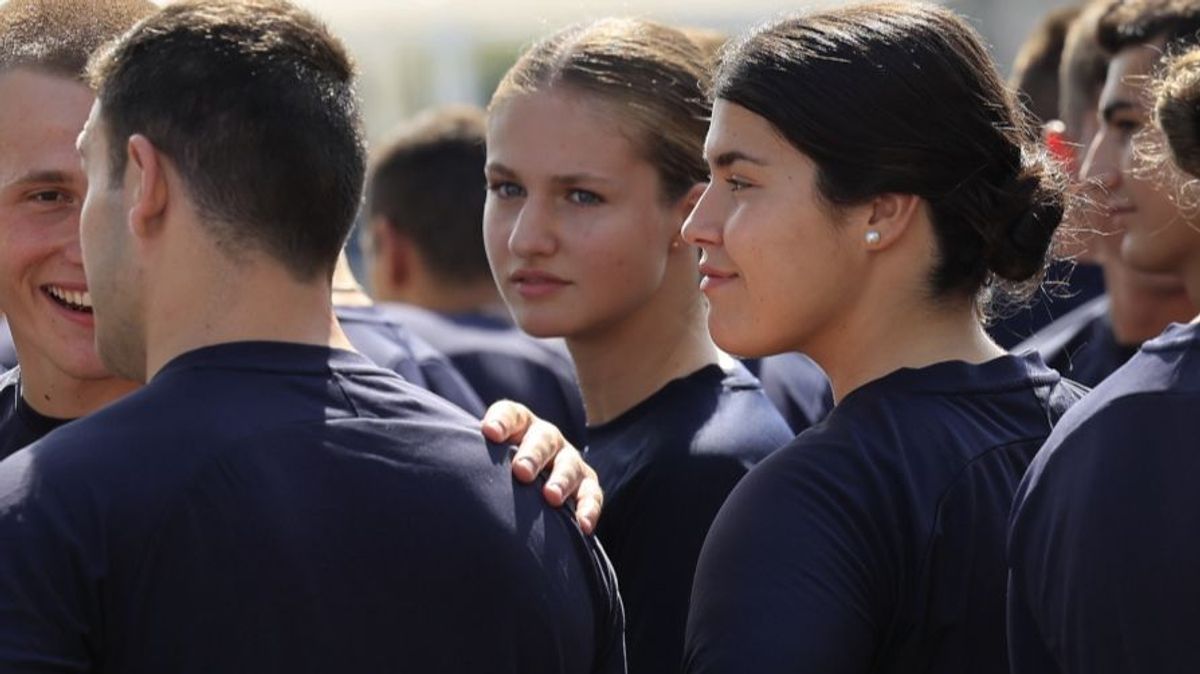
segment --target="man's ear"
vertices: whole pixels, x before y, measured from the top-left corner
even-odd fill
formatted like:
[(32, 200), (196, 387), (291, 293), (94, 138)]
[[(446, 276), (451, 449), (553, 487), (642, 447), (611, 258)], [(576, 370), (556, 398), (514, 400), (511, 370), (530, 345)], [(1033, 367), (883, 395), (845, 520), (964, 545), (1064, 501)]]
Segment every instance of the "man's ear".
[(128, 141), (127, 146), (128, 158), (126, 170), (126, 189), (131, 191), (131, 205), (129, 215), (129, 226), (136, 237), (143, 238), (154, 235), (160, 228), (165, 216), (171, 195), (166, 173), (167, 168), (164, 157), (148, 138), (140, 134), (134, 134)]
[(883, 250), (893, 245), (902, 238), (917, 215), (924, 201), (916, 195), (900, 193), (883, 193), (872, 199), (862, 234), (864, 245), (871, 250)]

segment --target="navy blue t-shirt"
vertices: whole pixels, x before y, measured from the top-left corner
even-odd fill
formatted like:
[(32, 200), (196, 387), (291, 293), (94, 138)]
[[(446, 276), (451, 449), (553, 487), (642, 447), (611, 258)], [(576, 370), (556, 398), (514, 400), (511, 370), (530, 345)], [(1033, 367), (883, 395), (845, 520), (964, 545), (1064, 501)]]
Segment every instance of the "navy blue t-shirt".
[(746, 672), (1007, 674), (1004, 613), (1006, 524), (1012, 497), (1027, 464), (1050, 432), (1051, 424), (1084, 393), (1031, 354), (1025, 357), (1005, 356), (978, 365), (957, 361), (892, 372), (849, 393), (827, 418), (763, 461), (735, 488), (713, 524), (698, 565), (688, 626), (686, 672)]
[(677, 672), (681, 664), (688, 603), (696, 561), (710, 523), (731, 489), (753, 465), (792, 438), (789, 429), (763, 394), (757, 381), (742, 366), (734, 364), (729, 372), (714, 364), (670, 383), (616, 419), (590, 428), (586, 459), (596, 469), (605, 492), (605, 507), (597, 532), (616, 569), (627, 614), (627, 638), (630, 672)]
[(395, 372), (408, 381), (454, 403), (474, 416), (481, 418), (486, 408), (477, 394), (444, 354), (424, 340), (411, 332), (399, 321), (379, 305), (366, 306), (335, 306), (335, 312), (344, 332), (354, 348), (378, 366)]
[(1200, 413), (1200, 326), (1175, 326), (1143, 345), (1142, 350), (1066, 415), (1032, 463), (1017, 496), (1009, 542), (1010, 583), (1009, 618), (1012, 666), (1015, 674), (1060, 673), (1200, 673)]
[(1109, 314), (1109, 302), (1106, 295), (1094, 299), (1056, 320), (1016, 347), (1013, 352), (1020, 353), (1031, 350), (1038, 352), (1046, 363), (1065, 377), (1093, 388), (1120, 367), (1137, 352), (1137, 345), (1125, 345), (1117, 342)]
[(383, 304), (381, 306), (405, 326), (443, 353), (463, 376), (487, 406), (501, 399), (510, 399), (526, 405), (540, 418), (555, 424), (577, 448), (585, 442), (585, 415), (573, 365), (561, 340), (541, 340), (530, 337), (508, 321), (484, 313), (439, 314), (409, 305)]
[(21, 394), (20, 368), (14, 368), (0, 375), (0, 461), (71, 420), (46, 416), (33, 409), (24, 399)]
[(1029, 302), (1010, 315), (998, 320), (988, 328), (989, 334), (999, 345), (1016, 353), (1021, 352), (1014, 347), (1021, 342), (1030, 338), (1051, 323), (1104, 293), (1104, 281), (1102, 269), (1094, 264), (1077, 264), (1071, 261), (1058, 261), (1051, 265), (1042, 284), (1042, 288), (1051, 288), (1049, 292), (1040, 292)]
[(576, 528), (570, 513), (545, 505), (539, 487), (513, 484), (508, 448), (487, 444), (463, 411), (349, 352), (298, 344), (247, 342), (202, 348), (173, 359), (148, 385), (101, 411), (67, 425), (0, 463), (0, 672), (217, 672), (622, 672), (621, 611), (611, 570), (599, 547)]
[(781, 413), (796, 435), (825, 418), (833, 406), (832, 390), (826, 376), (817, 364), (805, 355), (797, 353), (783, 353), (764, 358), (744, 361), (745, 365), (758, 377), (767, 396)]

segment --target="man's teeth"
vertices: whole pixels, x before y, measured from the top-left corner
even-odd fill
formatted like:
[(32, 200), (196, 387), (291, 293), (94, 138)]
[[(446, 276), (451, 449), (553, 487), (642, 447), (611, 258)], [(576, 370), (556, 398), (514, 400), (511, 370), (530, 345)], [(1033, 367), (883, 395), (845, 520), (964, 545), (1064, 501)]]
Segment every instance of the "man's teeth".
[(63, 302), (77, 307), (92, 308), (92, 300), (88, 291), (73, 291), (64, 289), (54, 286), (47, 286), (47, 291), (53, 296)]

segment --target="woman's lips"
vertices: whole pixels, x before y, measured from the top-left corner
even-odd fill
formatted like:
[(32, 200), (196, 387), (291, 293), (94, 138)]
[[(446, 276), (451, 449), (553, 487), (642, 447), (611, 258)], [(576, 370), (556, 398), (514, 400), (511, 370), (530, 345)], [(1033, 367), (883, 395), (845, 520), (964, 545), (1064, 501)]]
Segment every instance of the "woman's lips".
[(519, 270), (510, 275), (509, 282), (516, 287), (518, 293), (525, 299), (541, 299), (552, 295), (571, 284), (566, 280), (551, 273), (535, 270)]
[(738, 278), (738, 274), (733, 272), (723, 271), (716, 268), (705, 265), (701, 265), (699, 270), (702, 275), (700, 286), (701, 291), (706, 292), (714, 290), (731, 282)]

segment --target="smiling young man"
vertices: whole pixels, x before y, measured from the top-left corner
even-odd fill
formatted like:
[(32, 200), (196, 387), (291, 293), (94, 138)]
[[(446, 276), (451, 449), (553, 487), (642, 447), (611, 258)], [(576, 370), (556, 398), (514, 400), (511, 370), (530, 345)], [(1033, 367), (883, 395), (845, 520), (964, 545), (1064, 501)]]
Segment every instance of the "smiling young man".
[(87, 118), (94, 94), (80, 79), (89, 55), (101, 44), (116, 37), (156, 8), (147, 0), (116, 0), (99, 4), (77, 0), (12, 0), (0, 8), (0, 307), (6, 315), (21, 367), (0, 377), (0, 459), (10, 454), (67, 421), (97, 409), (134, 389), (137, 384), (113, 376), (104, 367), (95, 352), (93, 322), (78, 240), (79, 210), (87, 186), (73, 142)]
[(485, 445), (473, 419), (347, 350), (330, 303), (330, 275), (355, 212), (363, 176), (363, 154), (351, 65), (341, 45), (311, 16), (283, 2), (177, 2), (140, 24), (92, 65), (98, 97), (80, 142), (89, 183), (80, 236), (95, 308), (97, 348), (108, 369), (147, 385), (105, 409), (58, 430), (0, 464), (0, 669), (10, 671), (101, 671), (621, 671), (621, 610), (606, 559), (563, 513), (550, 510), (534, 488), (513, 486), (504, 448)]

